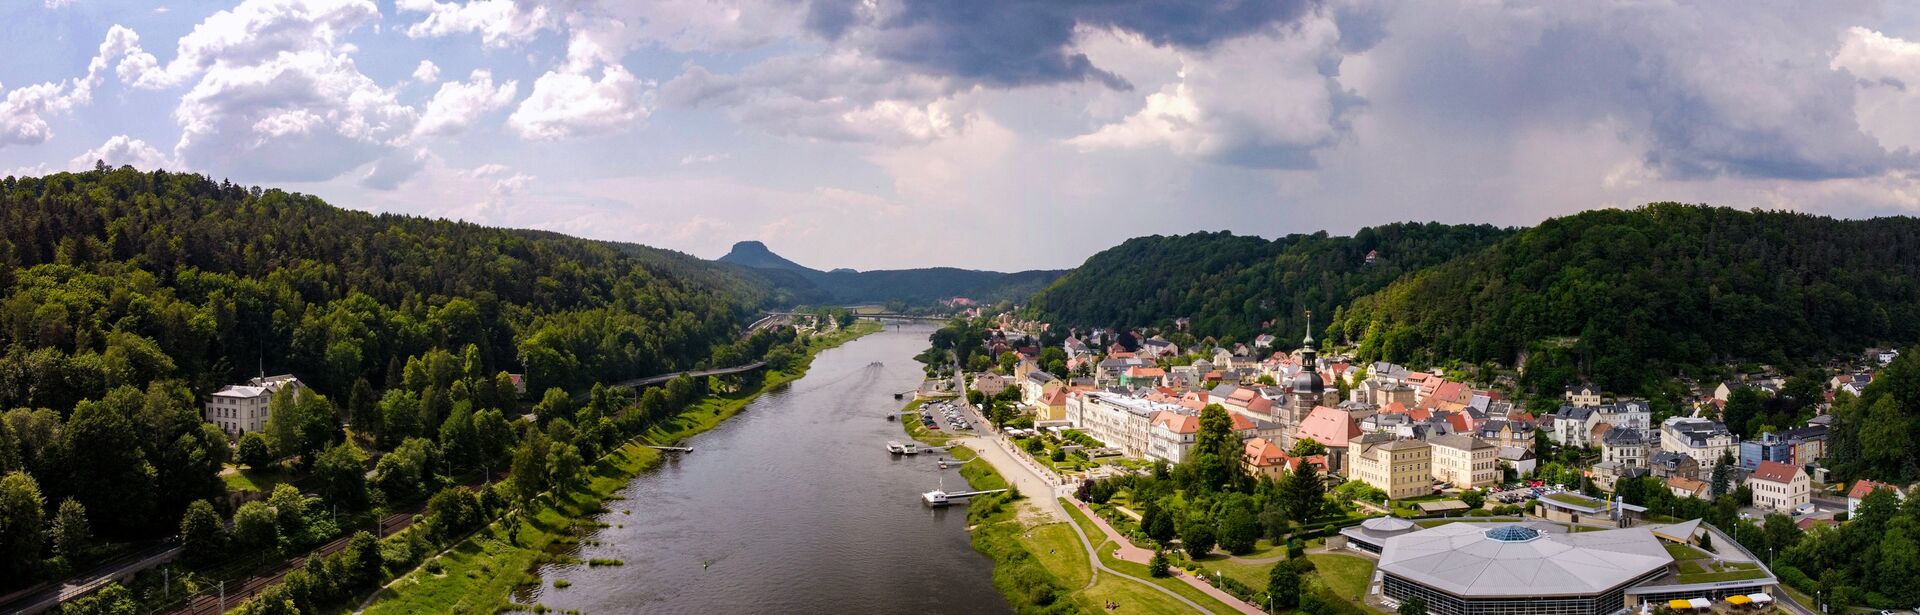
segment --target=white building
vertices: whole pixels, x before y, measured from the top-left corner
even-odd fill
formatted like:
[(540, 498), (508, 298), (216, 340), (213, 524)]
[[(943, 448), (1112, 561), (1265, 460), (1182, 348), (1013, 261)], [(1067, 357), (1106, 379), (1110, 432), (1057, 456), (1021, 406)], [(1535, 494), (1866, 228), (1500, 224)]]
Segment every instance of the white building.
[(1768, 460), (1760, 464), (1747, 479), (1746, 484), (1753, 493), (1753, 505), (1757, 508), (1791, 514), (1796, 507), (1810, 503), (1810, 479), (1802, 468)]
[(245, 433), (262, 431), (268, 418), (270, 401), (273, 395), (283, 388), (289, 388), (297, 394), (302, 387), (300, 381), (291, 374), (254, 378), (244, 385), (229, 385), (214, 393), (205, 406), (205, 419), (215, 424), (231, 436), (236, 437)]
[(1180, 411), (1180, 406), (1172, 404), (1160, 404), (1106, 392), (1089, 392), (1069, 396), (1066, 406), (1066, 418), (1072, 426), (1110, 446), (1120, 448), (1125, 456), (1144, 457), (1149, 455), (1151, 420), (1156, 411)]
[(1660, 429), (1661, 451), (1685, 454), (1695, 459), (1704, 472), (1719, 462), (1723, 455), (1737, 455), (1738, 440), (1723, 424), (1703, 419), (1683, 417), (1672, 417), (1662, 423)]
[(1461, 489), (1471, 489), (1491, 486), (1498, 482), (1501, 474), (1498, 465), (1498, 447), (1470, 435), (1462, 434), (1453, 434), (1428, 438), (1427, 442), (1432, 446), (1431, 463), (1433, 478)]

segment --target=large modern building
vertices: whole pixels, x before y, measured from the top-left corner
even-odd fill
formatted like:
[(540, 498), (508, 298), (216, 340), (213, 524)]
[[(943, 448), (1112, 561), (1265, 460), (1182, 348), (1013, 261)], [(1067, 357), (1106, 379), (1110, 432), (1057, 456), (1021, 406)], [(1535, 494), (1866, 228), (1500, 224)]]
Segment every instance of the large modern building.
[(1563, 528), (1544, 523), (1455, 523), (1385, 538), (1378, 565), (1383, 595), (1395, 601), (1422, 598), (1429, 612), (1441, 615), (1608, 615), (1628, 608), (1628, 589), (1657, 581), (1670, 574), (1674, 560), (1650, 527), (1566, 533)]
[(269, 417), (271, 396), (283, 388), (290, 388), (297, 394), (302, 386), (301, 381), (289, 374), (254, 378), (244, 385), (229, 385), (214, 393), (204, 407), (206, 420), (213, 423), (231, 436), (237, 437), (245, 433), (261, 431)]

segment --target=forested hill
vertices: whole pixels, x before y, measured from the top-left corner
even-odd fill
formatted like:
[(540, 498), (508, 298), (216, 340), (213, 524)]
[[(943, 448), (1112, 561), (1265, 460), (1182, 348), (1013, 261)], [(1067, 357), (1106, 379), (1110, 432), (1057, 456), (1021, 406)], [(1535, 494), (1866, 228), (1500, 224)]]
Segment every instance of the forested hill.
[(199, 393), (255, 373), (292, 371), (321, 392), (343, 395), (358, 378), (383, 388), (406, 359), (435, 348), (477, 347), (484, 370), (526, 371), (536, 391), (552, 385), (569, 388), (686, 367), (711, 356), (715, 345), (732, 342), (767, 290), (706, 261), (666, 251), (628, 254), (599, 243), (542, 232), (503, 230), (464, 223), (337, 209), (312, 196), (214, 182), (199, 176), (127, 169), (4, 180), (0, 194), (0, 333), (8, 351), (0, 359), (0, 407), (67, 408), (116, 386), (177, 377)]
[(1010, 273), (942, 267), (893, 270), (857, 271), (839, 269), (824, 271), (804, 266), (780, 256), (758, 241), (741, 241), (716, 261), (733, 266), (744, 276), (763, 282), (776, 294), (775, 302), (830, 304), (899, 302), (916, 305), (930, 304), (954, 297), (966, 297), (979, 302), (1023, 301), (1065, 273), (1061, 271), (1033, 270)]
[[(1221, 232), (1135, 238), (1095, 255), (1036, 296), (1030, 303), (1034, 317), (1053, 322), (1084, 326), (1170, 326), (1176, 317), (1189, 317), (1193, 334), (1249, 341), (1261, 332), (1277, 333), (1291, 343), (1305, 331), (1304, 312), (1312, 309), (1324, 326), (1340, 306), (1382, 288), (1404, 274), (1482, 249), (1513, 232), (1489, 226), (1402, 223), (1362, 229), (1350, 237), (1332, 237), (1324, 233), (1292, 235), (1273, 240)], [(1375, 250), (1379, 256), (1369, 265), (1367, 255)]]
[(1600, 210), (1549, 220), (1482, 251), (1410, 275), (1377, 293), (1356, 301), (1345, 310), (1337, 331), (1357, 342), (1363, 357), (1419, 363), (1457, 359), (1511, 363), (1526, 355), (1526, 381), (1543, 390), (1577, 378), (1590, 378), (1611, 390), (1634, 391), (1655, 377), (1681, 370), (1699, 374), (1733, 360), (1781, 364), (1821, 359), (1875, 345), (1920, 341), (1920, 220), (1904, 217), (1846, 221), (1788, 212), (1767, 212), (1663, 203), (1628, 211)]

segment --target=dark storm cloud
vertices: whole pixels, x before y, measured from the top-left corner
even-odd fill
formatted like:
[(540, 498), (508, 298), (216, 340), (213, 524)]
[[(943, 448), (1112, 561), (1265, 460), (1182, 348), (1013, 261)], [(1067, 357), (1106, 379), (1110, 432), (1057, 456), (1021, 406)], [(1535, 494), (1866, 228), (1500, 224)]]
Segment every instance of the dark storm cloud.
[[(1113, 2), (1062, 0), (1023, 0), (1015, 2), (985, 2), (942, 0), (906, 0), (896, 10), (871, 25), (871, 48), (882, 58), (906, 64), (925, 72), (957, 77), (997, 87), (1094, 80), (1116, 89), (1131, 89), (1123, 78), (1093, 65), (1085, 55), (1069, 52), (1076, 24), (1127, 30), (1158, 44), (1197, 48), (1299, 18), (1318, 2), (1298, 0), (1203, 2), (1140, 0)], [(830, 40), (839, 40), (857, 21), (852, 4), (843, 0), (819, 0), (810, 7), (807, 27)]]

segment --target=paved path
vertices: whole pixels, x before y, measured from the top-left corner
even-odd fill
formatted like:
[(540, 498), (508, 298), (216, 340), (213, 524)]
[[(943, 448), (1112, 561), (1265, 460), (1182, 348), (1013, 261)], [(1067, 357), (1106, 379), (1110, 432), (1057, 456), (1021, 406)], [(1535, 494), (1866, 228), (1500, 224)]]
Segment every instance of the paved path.
[[(1149, 563), (1155, 552), (1136, 546), (1116, 531), (1107, 521), (1096, 514), (1083, 502), (1071, 500), (1075, 506), (1104, 533), (1107, 539), (1115, 542), (1120, 547), (1113, 553), (1117, 559), (1145, 565)], [(1235, 607), (1238, 611), (1251, 615), (1263, 615), (1263, 611), (1204, 581), (1192, 577), (1177, 569), (1170, 571), (1175, 577), (1227, 605)]]

